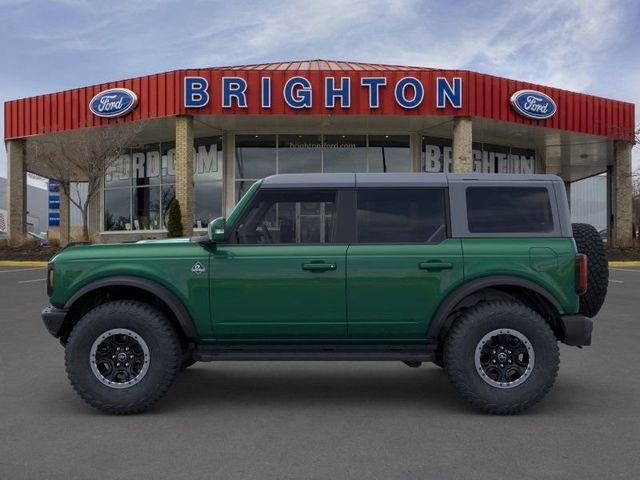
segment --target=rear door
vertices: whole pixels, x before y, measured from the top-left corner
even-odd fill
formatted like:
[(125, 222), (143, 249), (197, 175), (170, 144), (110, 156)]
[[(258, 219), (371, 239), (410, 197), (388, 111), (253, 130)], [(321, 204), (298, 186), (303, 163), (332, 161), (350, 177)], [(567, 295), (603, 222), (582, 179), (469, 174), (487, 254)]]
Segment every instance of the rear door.
[(361, 339), (398, 339), (417, 340), (424, 339), (431, 318), (445, 294), (462, 281), (463, 271), (461, 243), (459, 239), (448, 238), (446, 188), (388, 188), (361, 188), (356, 191), (356, 241), (349, 247), (347, 255), (347, 301), (349, 337)]

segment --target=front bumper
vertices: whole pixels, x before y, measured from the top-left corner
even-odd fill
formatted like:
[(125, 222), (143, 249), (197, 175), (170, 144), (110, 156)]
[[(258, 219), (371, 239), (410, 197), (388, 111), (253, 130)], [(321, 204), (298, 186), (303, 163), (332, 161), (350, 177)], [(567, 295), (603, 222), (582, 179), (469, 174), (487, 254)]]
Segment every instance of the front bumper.
[(561, 317), (561, 324), (563, 332), (563, 343), (572, 346), (582, 346), (591, 345), (591, 341), (593, 326), (593, 320), (581, 315), (565, 315)]
[(44, 323), (46, 327), (50, 334), (57, 338), (60, 336), (67, 313), (67, 310), (60, 309), (50, 306), (42, 310), (41, 315)]

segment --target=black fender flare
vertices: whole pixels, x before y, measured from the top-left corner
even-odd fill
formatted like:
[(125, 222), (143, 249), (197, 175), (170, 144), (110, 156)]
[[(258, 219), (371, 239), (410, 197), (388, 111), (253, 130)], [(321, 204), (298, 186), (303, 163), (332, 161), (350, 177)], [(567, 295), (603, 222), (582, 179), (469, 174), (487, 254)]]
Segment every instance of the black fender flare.
[(452, 309), (466, 297), (480, 290), (491, 287), (506, 286), (511, 286), (522, 287), (532, 291), (540, 295), (552, 305), (559, 314), (563, 311), (562, 307), (555, 297), (544, 288), (529, 280), (520, 277), (505, 275), (495, 275), (475, 279), (460, 286), (448, 295), (438, 308), (427, 331), (427, 342), (437, 342), (442, 328), (446, 326), (447, 319)]
[(132, 276), (113, 276), (96, 280), (85, 285), (73, 294), (69, 300), (64, 304), (64, 309), (68, 310), (72, 307), (74, 303), (87, 294), (93, 291), (110, 286), (128, 286), (138, 288), (144, 290), (157, 297), (165, 303), (172, 312), (187, 338), (194, 341), (198, 341), (198, 335), (190, 315), (183, 303), (176, 295), (167, 288), (154, 281), (142, 277)]

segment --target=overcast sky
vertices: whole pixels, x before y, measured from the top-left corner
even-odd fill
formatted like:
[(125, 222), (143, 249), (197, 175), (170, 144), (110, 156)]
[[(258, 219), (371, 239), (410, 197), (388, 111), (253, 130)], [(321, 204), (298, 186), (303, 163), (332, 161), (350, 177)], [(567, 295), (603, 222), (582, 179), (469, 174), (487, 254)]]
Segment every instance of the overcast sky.
[[(320, 58), (328, 59), (466, 69), (628, 101), (640, 103), (640, 64), (638, 57), (640, 2), (605, 0), (452, 1), (376, 0), (227, 1), (115, 0), (59, 0), (37, 1), (0, 0), (0, 45), (0, 101), (181, 68), (191, 68)], [(0, 149), (0, 176), (6, 176), (5, 149)]]

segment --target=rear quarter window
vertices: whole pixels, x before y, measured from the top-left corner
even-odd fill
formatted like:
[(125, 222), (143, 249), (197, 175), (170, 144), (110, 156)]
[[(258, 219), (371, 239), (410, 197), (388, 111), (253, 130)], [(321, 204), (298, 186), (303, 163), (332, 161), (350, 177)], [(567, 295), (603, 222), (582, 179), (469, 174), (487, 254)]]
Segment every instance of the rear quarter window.
[(554, 223), (548, 189), (544, 187), (505, 187), (480, 186), (466, 188), (466, 199), (468, 230), (472, 233), (548, 233), (554, 231)]

